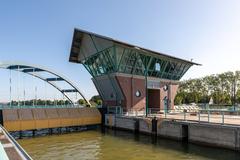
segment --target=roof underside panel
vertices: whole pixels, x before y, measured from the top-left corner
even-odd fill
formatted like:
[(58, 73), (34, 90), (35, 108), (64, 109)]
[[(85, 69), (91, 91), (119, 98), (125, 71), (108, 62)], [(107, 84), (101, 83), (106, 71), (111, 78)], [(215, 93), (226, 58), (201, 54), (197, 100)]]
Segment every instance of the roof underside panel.
[(189, 63), (193, 65), (201, 65), (190, 61), (186, 60), (172, 56), (154, 51), (140, 47), (136, 46), (110, 38), (93, 33), (86, 31), (78, 29), (75, 29), (74, 32), (71, 50), (70, 57), (70, 61), (72, 62), (76, 62), (81, 63), (81, 61), (84, 57), (86, 58), (91, 55), (95, 54), (110, 47), (114, 45), (119, 45), (123, 46), (127, 48), (131, 48), (137, 50), (141, 50), (141, 51), (146, 53), (147, 54), (151, 54), (157, 56), (165, 57), (171, 59), (173, 62), (174, 60), (183, 61)]
[(146, 49), (122, 42), (106, 37), (85, 31), (81, 30), (75, 29), (73, 39), (71, 51), (70, 56), (70, 62), (82, 63), (89, 72), (94, 77), (115, 72), (119, 72), (124, 73), (138, 75), (144, 75), (147, 69), (147, 75), (150, 76), (167, 79), (178, 80), (181, 78), (192, 65), (200, 65), (193, 62), (160, 53)]
[(102, 38), (100, 38), (94, 35), (76, 31), (75, 30), (74, 34), (72, 46), (71, 52), (70, 61), (74, 62), (78, 62), (81, 63), (81, 61), (85, 59), (94, 54), (98, 53), (98, 52), (110, 47), (113, 46), (113, 42)]

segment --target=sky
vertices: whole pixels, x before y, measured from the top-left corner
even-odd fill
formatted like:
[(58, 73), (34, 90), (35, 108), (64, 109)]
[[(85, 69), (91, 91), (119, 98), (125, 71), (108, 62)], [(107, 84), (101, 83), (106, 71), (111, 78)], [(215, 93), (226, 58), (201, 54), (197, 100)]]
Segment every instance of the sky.
[[(39, 1), (29, 0), (10, 0), (6, 1), (0, 0), (0, 61), (18, 61), (41, 65), (61, 73), (73, 81), (82, 90), (88, 99), (97, 93), (89, 74), (82, 65), (68, 62), (73, 32), (73, 28), (79, 28), (117, 39), (123, 41), (146, 48), (189, 60), (202, 64), (202, 66), (195, 66), (190, 69), (182, 79), (186, 79), (202, 77), (206, 75), (230, 71), (240, 70), (240, 65), (239, 61), (240, 57), (240, 0), (234, 0), (130, 0), (67, 0), (43, 0)], [(0, 70), (0, 102), (9, 100), (9, 71)], [(29, 97), (32, 95), (34, 84), (28, 83), (31, 79), (27, 77), (27, 82), (21, 79), (14, 73), (13, 85), (18, 85), (18, 92), (22, 94), (22, 89), (24, 85), (29, 88)], [(55, 91), (50, 89), (45, 92), (39, 90), (40, 96), (46, 96), (46, 92), (50, 95)], [(43, 85), (38, 80), (34, 80), (39, 86)], [(16, 89), (13, 94), (17, 95)]]

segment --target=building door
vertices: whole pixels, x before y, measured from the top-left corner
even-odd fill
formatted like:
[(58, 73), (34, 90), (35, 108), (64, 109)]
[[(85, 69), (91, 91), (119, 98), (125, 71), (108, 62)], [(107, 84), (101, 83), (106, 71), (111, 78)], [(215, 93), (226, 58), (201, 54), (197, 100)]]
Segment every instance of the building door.
[(148, 89), (148, 103), (149, 111), (152, 112), (158, 112), (160, 109), (160, 102), (161, 104), (160, 95), (160, 89)]

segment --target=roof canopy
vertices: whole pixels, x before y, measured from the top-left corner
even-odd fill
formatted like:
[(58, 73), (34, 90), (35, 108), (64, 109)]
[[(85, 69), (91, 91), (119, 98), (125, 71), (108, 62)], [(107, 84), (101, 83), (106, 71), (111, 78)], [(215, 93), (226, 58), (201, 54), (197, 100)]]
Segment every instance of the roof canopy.
[(75, 29), (74, 32), (71, 50), (69, 62), (82, 63), (93, 77), (111, 73), (116, 72), (138, 75), (145, 75), (145, 71), (147, 71), (148, 76), (173, 80), (179, 80), (186, 72), (192, 65), (199, 65), (199, 64), (186, 60), (178, 58), (168, 55), (147, 49), (136, 46), (110, 38), (93, 33), (77, 29)]
[[(73, 38), (69, 62), (74, 62), (81, 63), (82, 57), (83, 52), (87, 50), (88, 50), (88, 54), (91, 55), (110, 47), (115, 44), (116, 45), (120, 45), (126, 47), (128, 47), (135, 50), (141, 51), (154, 56), (158, 56), (167, 58), (172, 60), (183, 61), (193, 65), (202, 65), (197, 63), (179, 58), (169, 55), (158, 52), (148, 49), (147, 49), (137, 46), (124, 42), (117, 40), (104, 36), (98, 34), (75, 28)], [(81, 52), (81, 47), (82, 48), (86, 49), (83, 51), (83, 49)], [(85, 56), (89, 56), (86, 54), (85, 52)]]

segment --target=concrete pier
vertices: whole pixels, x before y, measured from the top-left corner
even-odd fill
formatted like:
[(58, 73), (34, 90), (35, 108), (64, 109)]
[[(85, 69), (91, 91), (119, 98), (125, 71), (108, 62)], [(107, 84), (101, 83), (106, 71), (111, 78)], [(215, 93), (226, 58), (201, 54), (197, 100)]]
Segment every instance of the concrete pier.
[(236, 126), (223, 125), (211, 124), (200, 124), (190, 123), (188, 126), (188, 140), (191, 142), (203, 144), (207, 145), (214, 146), (231, 149), (240, 151), (240, 127)]
[(202, 123), (186, 121), (173, 120), (163, 119), (157, 119), (157, 123), (156, 134), (154, 132), (153, 126), (153, 121), (151, 118), (139, 117), (134, 117), (118, 116), (110, 114), (106, 114), (105, 117), (105, 126), (120, 129), (128, 130), (150, 135), (156, 135), (160, 137), (164, 137), (183, 141), (187, 141), (198, 144), (224, 148), (240, 151), (240, 126), (227, 125), (207, 123)]

